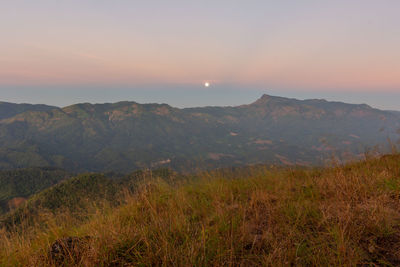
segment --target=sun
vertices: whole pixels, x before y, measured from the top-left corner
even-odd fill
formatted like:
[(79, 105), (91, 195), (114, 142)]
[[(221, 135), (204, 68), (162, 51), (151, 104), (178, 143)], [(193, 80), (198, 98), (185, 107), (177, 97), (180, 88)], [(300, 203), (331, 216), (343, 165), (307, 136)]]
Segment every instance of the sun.
[(205, 82), (204, 85), (205, 87), (209, 87), (210, 85), (210, 83), (209, 82)]

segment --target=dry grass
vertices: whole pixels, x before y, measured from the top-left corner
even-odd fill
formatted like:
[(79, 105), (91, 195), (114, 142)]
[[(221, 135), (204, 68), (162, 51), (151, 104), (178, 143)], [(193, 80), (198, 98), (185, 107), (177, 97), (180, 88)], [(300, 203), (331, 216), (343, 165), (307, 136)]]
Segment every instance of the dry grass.
[(82, 256), (77, 259), (72, 256), (65, 261), (65, 266), (275, 266), (297, 265), (308, 266), (400, 265), (400, 156), (392, 155), (376, 159), (320, 170), (270, 170), (262, 166), (234, 171), (214, 172), (203, 174), (195, 181), (172, 186), (160, 181), (153, 181), (143, 185), (138, 193), (126, 196), (126, 203), (117, 208), (103, 207), (86, 222), (76, 222), (67, 214), (54, 216), (48, 215), (46, 227), (25, 229), (18, 233), (0, 232), (0, 266), (43, 266), (52, 265), (47, 252), (51, 243), (58, 238), (70, 236), (90, 236), (89, 243), (81, 248)]

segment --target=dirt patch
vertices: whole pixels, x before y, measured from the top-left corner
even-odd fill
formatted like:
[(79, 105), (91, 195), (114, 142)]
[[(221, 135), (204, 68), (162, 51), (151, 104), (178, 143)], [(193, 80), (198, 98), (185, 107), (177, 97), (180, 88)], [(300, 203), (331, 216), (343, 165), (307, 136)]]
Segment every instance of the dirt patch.
[(8, 201), (8, 206), (10, 210), (15, 209), (19, 207), (25, 203), (26, 201), (26, 199), (22, 197), (16, 197)]

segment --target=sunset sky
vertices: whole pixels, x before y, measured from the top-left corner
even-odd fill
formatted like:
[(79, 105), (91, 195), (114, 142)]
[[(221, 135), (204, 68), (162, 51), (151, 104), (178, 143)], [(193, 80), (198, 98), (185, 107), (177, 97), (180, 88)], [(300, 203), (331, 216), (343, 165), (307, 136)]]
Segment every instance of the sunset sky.
[[(366, 103), (380, 108), (400, 110), (400, 4), (399, 0), (267, 1), (212, 1), (204, 0), (200, 1), (58, 0), (3, 0), (0, 9), (0, 101), (43, 103), (58, 105), (65, 105), (77, 102), (108, 102), (122, 100), (132, 100), (140, 102), (166, 102), (177, 106), (220, 105), (232, 105), (251, 101), (262, 93), (302, 98), (324, 98), (355, 103)], [(204, 82), (210, 82), (210, 87), (204, 89)]]

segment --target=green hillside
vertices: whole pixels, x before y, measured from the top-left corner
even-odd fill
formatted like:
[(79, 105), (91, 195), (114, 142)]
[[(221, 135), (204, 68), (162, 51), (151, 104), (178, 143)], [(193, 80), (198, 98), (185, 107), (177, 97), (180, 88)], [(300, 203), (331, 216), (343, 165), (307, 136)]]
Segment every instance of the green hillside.
[[(67, 179), (59, 183), (52, 186), (48, 185), (49, 179), (36, 173), (36, 182), (42, 185), (42, 190), (37, 189), (35, 193), (32, 189), (27, 191), (31, 193), (23, 196), (27, 197), (33, 195), (25, 203), (3, 215), (0, 214), (0, 228), (4, 227), (8, 229), (21, 229), (37, 224), (41, 224), (42, 220), (41, 212), (45, 211), (54, 215), (67, 212), (76, 219), (85, 219), (90, 211), (100, 205), (108, 205), (115, 206), (121, 204), (124, 200), (124, 196), (135, 191), (139, 182), (144, 180), (155, 179), (161, 179), (167, 182), (178, 175), (167, 169), (159, 169), (152, 171), (137, 171), (128, 175), (113, 177), (114, 176), (95, 173), (81, 174), (75, 177)], [(25, 186), (32, 184), (32, 180), (29, 180), (20, 185), (21, 189)], [(30, 171), (29, 174), (34, 176), (34, 172)]]
[[(0, 266), (53, 266), (49, 247), (57, 239), (71, 237), (80, 241), (79, 253), (65, 254), (65, 266), (369, 266), (399, 266), (400, 259), (400, 155), (388, 155), (380, 158), (373, 158), (360, 162), (315, 169), (293, 168), (269, 168), (260, 165), (251, 167), (226, 169), (199, 174), (180, 182), (171, 177), (172, 183), (150, 178), (137, 184), (135, 192), (125, 195), (119, 206), (102, 205), (86, 214), (87, 220), (77, 220), (70, 211), (60, 212), (55, 215), (49, 214), (46, 209), (42, 211), (40, 224), (35, 227), (28, 227), (21, 231), (0, 231)], [(98, 188), (95, 182), (87, 191), (78, 191), (90, 197)], [(63, 185), (66, 190), (83, 178), (76, 178)], [(64, 195), (58, 200), (70, 206), (75, 196), (65, 199)], [(82, 181), (93, 181), (94, 176), (88, 174)]]
[(121, 102), (110, 104), (80, 104), (43, 111), (27, 111), (0, 120), (0, 168), (7, 169), (34, 166), (54, 166), (77, 172), (90, 171), (96, 172), (115, 171), (127, 173), (138, 169), (168, 167), (180, 171), (189, 171), (227, 166), (266, 163), (289, 165), (309, 165), (322, 164), (334, 154), (344, 160), (357, 158), (367, 150), (379, 146), (379, 151), (387, 151), (388, 141), (395, 142), (399, 139), (400, 117), (398, 113), (378, 110), (365, 105), (357, 105), (321, 100), (300, 100), (264, 95), (252, 104), (233, 107), (211, 107), (178, 109), (165, 104), (140, 104), (133, 102)]
[(40, 105), (24, 104), (17, 104), (5, 102), (0, 102), (0, 120), (2, 119), (9, 118), (21, 113), (29, 111), (49, 111), (55, 109), (57, 109), (57, 107), (39, 104)]
[(0, 215), (11, 208), (15, 208), (22, 203), (29, 197), (70, 177), (70, 174), (63, 170), (54, 168), (48, 168), (33, 168), (4, 171), (0, 171)]

